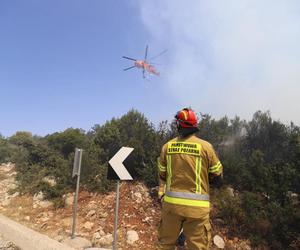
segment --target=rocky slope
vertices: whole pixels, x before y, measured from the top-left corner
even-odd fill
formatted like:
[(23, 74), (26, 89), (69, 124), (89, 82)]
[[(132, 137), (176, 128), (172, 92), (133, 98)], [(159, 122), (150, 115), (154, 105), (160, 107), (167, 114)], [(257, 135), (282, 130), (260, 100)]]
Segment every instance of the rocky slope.
[[(10, 164), (0, 166), (0, 212), (14, 220), (59, 241), (67, 241), (71, 234), (73, 193), (65, 195), (65, 208), (55, 209), (52, 202), (43, 200), (43, 194), (37, 194), (33, 197), (28, 195), (21, 196), (17, 193), (9, 194), (8, 190), (15, 188), (16, 184), (14, 179), (15, 175), (14, 166)], [(157, 227), (160, 217), (160, 207), (156, 200), (151, 197), (152, 192), (141, 183), (133, 182), (123, 182), (120, 187), (120, 205), (118, 239), (118, 248), (124, 250), (150, 250), (155, 249), (155, 243), (157, 240)], [(76, 236), (86, 238), (93, 247), (105, 247), (110, 248), (112, 244), (113, 234), (115, 199), (115, 192), (104, 194), (89, 193), (83, 190), (79, 193)], [(213, 243), (212, 249), (251, 249), (248, 241), (241, 240), (236, 237), (229, 239), (226, 237), (227, 233), (227, 229), (219, 225), (220, 223), (217, 222), (213, 224)]]

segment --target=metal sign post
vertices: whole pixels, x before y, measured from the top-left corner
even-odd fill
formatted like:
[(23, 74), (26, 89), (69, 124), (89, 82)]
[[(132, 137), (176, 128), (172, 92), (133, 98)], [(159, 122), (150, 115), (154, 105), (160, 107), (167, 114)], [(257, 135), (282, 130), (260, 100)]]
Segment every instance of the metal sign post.
[(116, 194), (116, 202), (115, 213), (114, 224), (114, 228), (113, 245), (113, 250), (117, 250), (117, 236), (118, 220), (119, 203), (119, 192), (120, 182), (118, 179), (117, 183)]
[(123, 163), (123, 162), (134, 149), (135, 148), (123, 147), (110, 159), (109, 163), (116, 175), (118, 176), (116, 192), (116, 205), (115, 210), (114, 227), (113, 246), (113, 250), (117, 250), (117, 236), (118, 222), (119, 202), (120, 193), (119, 190), (120, 184), (120, 180), (133, 180), (132, 176), (129, 173)]
[(76, 176), (77, 174), (77, 179), (76, 190), (74, 198), (73, 207), (73, 217), (72, 232), (71, 239), (75, 238), (76, 219), (77, 213), (78, 194), (79, 192), (80, 174), (81, 167), (82, 151), (84, 150), (76, 148), (75, 151), (75, 155), (74, 160), (72, 177)]

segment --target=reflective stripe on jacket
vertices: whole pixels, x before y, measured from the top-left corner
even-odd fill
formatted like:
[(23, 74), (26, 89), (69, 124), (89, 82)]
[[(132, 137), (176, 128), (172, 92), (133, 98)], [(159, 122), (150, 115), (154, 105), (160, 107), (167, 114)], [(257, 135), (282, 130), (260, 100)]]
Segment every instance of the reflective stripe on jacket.
[(172, 204), (196, 207), (209, 207), (209, 181), (208, 174), (218, 175), (222, 174), (222, 166), (211, 144), (193, 135), (183, 138), (177, 137), (165, 144), (162, 148), (160, 156), (158, 159), (158, 167), (160, 178), (166, 181), (166, 193), (164, 199), (165, 202)]

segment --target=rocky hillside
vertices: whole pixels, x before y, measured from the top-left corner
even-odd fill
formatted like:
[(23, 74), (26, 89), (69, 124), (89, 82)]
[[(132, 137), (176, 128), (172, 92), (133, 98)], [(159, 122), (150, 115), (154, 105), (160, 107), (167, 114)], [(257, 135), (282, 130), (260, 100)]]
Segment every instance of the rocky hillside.
[[(19, 193), (10, 191), (16, 187), (14, 166), (10, 164), (0, 166), (0, 212), (14, 220), (59, 241), (67, 241), (71, 234), (72, 220), (72, 212), (73, 194), (67, 194), (64, 198), (64, 207), (56, 209), (53, 202), (45, 200), (42, 193), (37, 194), (33, 197), (28, 195), (20, 196)], [(119, 219), (118, 242), (119, 249), (126, 250), (148, 250), (155, 249), (155, 243), (157, 240), (157, 227), (160, 217), (160, 206), (152, 196), (153, 191), (146, 188), (143, 184), (134, 182), (123, 182), (120, 187), (120, 208)], [(81, 190), (79, 196), (76, 235), (87, 239), (93, 247), (105, 247), (110, 248), (112, 244), (115, 200), (115, 192), (102, 195)], [(213, 245), (212, 249), (251, 249), (249, 242), (235, 237), (228, 238), (228, 229), (222, 224), (222, 220), (214, 218), (214, 211), (212, 211), (213, 236)]]

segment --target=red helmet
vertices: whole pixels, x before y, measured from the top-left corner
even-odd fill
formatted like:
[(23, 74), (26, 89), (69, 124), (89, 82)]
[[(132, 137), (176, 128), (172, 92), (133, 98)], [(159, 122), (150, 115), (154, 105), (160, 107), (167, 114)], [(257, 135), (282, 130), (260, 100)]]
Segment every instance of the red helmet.
[(181, 110), (176, 113), (175, 117), (178, 127), (179, 126), (183, 128), (197, 128), (197, 118), (193, 110), (188, 108), (185, 108)]

